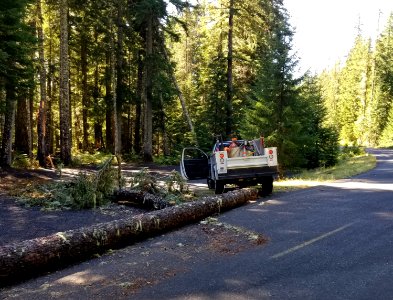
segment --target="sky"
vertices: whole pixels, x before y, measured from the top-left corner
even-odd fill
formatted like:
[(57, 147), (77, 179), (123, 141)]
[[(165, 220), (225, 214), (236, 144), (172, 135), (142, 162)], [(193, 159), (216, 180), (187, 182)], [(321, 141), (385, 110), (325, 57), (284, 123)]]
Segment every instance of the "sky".
[(372, 38), (374, 40), (386, 25), (388, 17), (393, 10), (393, 0), (284, 0), (284, 5), (290, 15), (290, 24), (294, 27), (295, 31), (293, 42), (294, 49), (300, 59), (299, 64), (301, 73), (309, 70), (314, 73), (318, 73), (333, 66), (338, 60), (344, 61), (346, 56), (352, 47), (358, 31), (357, 27), (360, 21), (363, 36)]

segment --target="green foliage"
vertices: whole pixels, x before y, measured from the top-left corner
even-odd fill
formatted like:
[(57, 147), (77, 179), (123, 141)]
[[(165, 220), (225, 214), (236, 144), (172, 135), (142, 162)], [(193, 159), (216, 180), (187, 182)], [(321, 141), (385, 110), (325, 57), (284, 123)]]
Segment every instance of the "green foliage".
[(20, 154), (18, 153), (14, 155), (14, 160), (13, 158), (12, 166), (13, 168), (22, 169), (35, 169), (39, 168), (39, 164), (38, 161), (32, 158), (29, 158), (28, 155), (24, 154)]
[(184, 180), (180, 173), (174, 170), (173, 170), (165, 181), (167, 193), (177, 193), (181, 194), (185, 192), (186, 190), (188, 191), (187, 186), (188, 188), (186, 180)]
[[(372, 169), (376, 166), (376, 159), (373, 155), (362, 154), (362, 155), (347, 157), (334, 166), (330, 167), (323, 167), (311, 170), (306, 170), (300, 173), (293, 178), (288, 180), (289, 184), (293, 179), (301, 181), (298, 184), (298, 185), (305, 186), (308, 184), (302, 181), (328, 181), (342, 179), (351, 177), (363, 173)], [(277, 184), (282, 186), (285, 185), (285, 180), (284, 182)]]
[(81, 209), (96, 208), (96, 202), (95, 185), (93, 181), (91, 176), (85, 173), (80, 173), (76, 178), (69, 183), (59, 184), (53, 192), (53, 204), (57, 205), (60, 204), (64, 207), (69, 207), (73, 209)]
[(76, 153), (73, 153), (72, 158), (72, 166), (75, 167), (87, 165), (98, 165), (103, 163), (113, 156), (110, 153), (98, 151), (99, 152), (91, 153), (84, 153), (80, 152)]
[(337, 63), (333, 70), (323, 72), (319, 78), (322, 88), (325, 105), (328, 110), (328, 123), (338, 129), (341, 144), (372, 146), (380, 145), (385, 146), (391, 143), (391, 123), (390, 112), (393, 100), (393, 45), (391, 41), (391, 35), (393, 31), (393, 13), (389, 19), (384, 30), (377, 39), (374, 48), (369, 39), (362, 37), (360, 32), (356, 37), (352, 48), (349, 53), (345, 62), (341, 64)]
[(151, 173), (150, 173), (148, 168), (142, 168), (140, 171), (136, 172), (134, 176), (133, 175), (130, 182), (131, 186), (131, 189), (137, 190), (150, 193), (155, 194), (160, 192), (160, 188), (157, 182), (157, 178)]
[(179, 165), (180, 161), (180, 157), (178, 155), (174, 156), (175, 155), (168, 156), (162, 155), (160, 156), (154, 157), (154, 162), (160, 165)]
[(303, 79), (300, 89), (301, 90), (300, 95), (302, 104), (299, 108), (299, 117), (302, 121), (302, 141), (304, 146), (303, 153), (305, 161), (303, 166), (309, 169), (320, 167), (332, 166), (337, 163), (339, 147), (338, 142), (338, 132), (332, 125), (326, 125), (327, 112), (322, 99), (322, 91), (316, 77), (312, 77), (307, 74)]
[[(178, 9), (178, 14), (170, 16), (165, 0), (117, 1), (96, 0), (84, 3), (76, 1), (69, 2), (70, 54), (70, 85), (71, 89), (73, 148), (93, 149), (93, 143), (98, 148), (113, 149), (113, 99), (119, 101), (118, 109), (122, 110), (122, 144), (125, 161), (140, 162), (140, 153), (134, 153), (143, 142), (137, 139), (144, 116), (140, 110), (147, 66), (152, 67), (151, 87), (153, 141), (152, 146), (156, 155), (155, 162), (167, 165), (177, 164), (180, 151), (185, 146), (199, 144), (199, 148), (210, 151), (214, 134), (225, 134), (225, 124), (228, 118), (226, 105), (228, 49), (228, 0), (202, 1), (195, 7), (187, 6), (187, 1), (170, 0)], [(391, 37), (392, 17), (374, 46), (366, 39), (358, 35), (346, 61), (320, 75), (317, 84), (308, 78), (295, 78), (297, 60), (292, 48), (293, 31), (289, 23), (289, 17), (281, 0), (265, 1), (234, 1), (233, 56), (233, 130), (240, 134), (239, 138), (251, 139), (263, 134), (268, 146), (278, 146), (280, 165), (285, 168), (329, 166), (335, 164), (338, 156), (337, 133), (345, 145), (392, 145), (393, 59)], [(32, 31), (26, 13), (34, 14), (25, 0), (6, 1), (0, 6), (0, 115), (5, 114), (5, 80), (11, 82), (17, 98), (31, 86), (34, 44)], [(48, 99), (58, 99), (59, 89), (52, 89), (59, 75), (59, 54), (52, 49), (59, 49), (58, 2), (43, 2), (45, 39), (44, 43), (48, 78)], [(73, 152), (73, 166), (96, 164), (106, 159), (110, 155), (102, 152), (88, 154)], [(49, 101), (48, 129), (54, 137), (59, 135), (59, 101)], [(195, 128), (197, 142), (189, 131), (171, 74), (173, 70)], [(152, 16), (153, 30), (153, 55), (146, 55), (146, 26)], [(89, 179), (84, 175), (76, 186), (90, 199)], [(24, 156), (14, 161), (14, 166), (27, 167), (32, 164)], [(88, 132), (88, 146), (82, 143), (84, 129)], [(169, 51), (169, 60), (164, 55), (162, 41)], [(31, 89), (33, 98), (37, 99), (38, 89)], [(51, 143), (58, 144), (55, 138)]]
[(131, 180), (131, 189), (150, 193), (161, 197), (171, 203), (176, 204), (193, 199), (194, 195), (189, 191), (188, 186), (186, 182), (178, 172), (174, 170), (167, 176), (159, 178), (159, 177), (154, 175), (146, 168), (142, 168), (141, 170), (135, 173)]
[(47, 185), (43, 185), (39, 187), (41, 196), (35, 197), (29, 197), (23, 201), (30, 205), (38, 205), (50, 210), (57, 209), (89, 209), (104, 205), (110, 202), (110, 198), (113, 194), (114, 190), (118, 187), (117, 174), (117, 170), (111, 166), (112, 157), (105, 161), (102, 167), (95, 173), (89, 174), (85, 172), (82, 172), (69, 181), (58, 182)]
[(339, 136), (335, 128), (330, 127), (320, 128), (320, 130), (318, 133), (318, 142), (319, 140), (318, 147), (319, 153), (318, 162), (317, 166), (319, 167), (323, 166), (324, 167), (329, 167), (333, 166), (338, 162), (339, 154), (339, 145), (338, 140)]
[(346, 160), (350, 158), (362, 155), (362, 156), (366, 155), (366, 152), (364, 148), (356, 145), (354, 146), (350, 146), (346, 145), (342, 147), (341, 146), (339, 156), (340, 160)]
[(383, 131), (380, 139), (379, 144), (382, 147), (392, 147), (393, 145), (393, 105), (392, 105), (387, 122), (386, 126)]
[(267, 8), (268, 15), (267, 24), (270, 33), (267, 37), (267, 44), (261, 43), (258, 48), (258, 59), (257, 63), (259, 67), (249, 100), (249, 104), (245, 113), (243, 121), (240, 126), (241, 137), (249, 139), (262, 134), (266, 137), (266, 145), (278, 147), (280, 168), (291, 168), (304, 164), (302, 155), (304, 135), (302, 131), (302, 120), (299, 116), (302, 105), (297, 87), (299, 80), (292, 76), (297, 63), (296, 57), (291, 54), (293, 33), (288, 21), (287, 12), (279, 1), (273, 1), (272, 6)]

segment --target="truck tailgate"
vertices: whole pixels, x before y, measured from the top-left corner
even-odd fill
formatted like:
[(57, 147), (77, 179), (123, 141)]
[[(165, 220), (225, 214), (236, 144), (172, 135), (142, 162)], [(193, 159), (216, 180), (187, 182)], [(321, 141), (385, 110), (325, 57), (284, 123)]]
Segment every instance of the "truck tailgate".
[(227, 167), (228, 169), (232, 169), (237, 168), (235, 169), (244, 168), (261, 167), (268, 166), (268, 158), (265, 156), (248, 156), (244, 157), (238, 157), (228, 158), (227, 161)]

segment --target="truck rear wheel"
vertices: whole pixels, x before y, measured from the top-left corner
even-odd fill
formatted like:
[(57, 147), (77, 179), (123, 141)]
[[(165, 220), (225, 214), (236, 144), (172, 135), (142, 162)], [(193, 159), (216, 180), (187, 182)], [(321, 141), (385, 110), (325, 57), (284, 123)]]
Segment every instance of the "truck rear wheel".
[(215, 194), (222, 194), (224, 191), (224, 187), (225, 185), (223, 181), (216, 180), (215, 183)]
[(272, 194), (273, 190), (273, 177), (271, 176), (267, 177), (263, 177), (261, 182), (262, 186), (262, 191), (260, 191), (260, 195), (263, 196), (267, 196), (271, 194)]
[(207, 180), (207, 184), (209, 189), (215, 189), (215, 184), (214, 180), (213, 180), (209, 178)]

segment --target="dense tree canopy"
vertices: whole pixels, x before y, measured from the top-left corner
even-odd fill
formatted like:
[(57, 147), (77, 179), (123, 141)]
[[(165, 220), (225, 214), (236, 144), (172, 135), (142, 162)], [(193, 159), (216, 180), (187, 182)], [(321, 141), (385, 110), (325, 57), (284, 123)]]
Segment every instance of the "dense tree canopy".
[(252, 138), (264, 134), (268, 145), (278, 147), (281, 166), (285, 168), (322, 166), (334, 164), (337, 157), (337, 138), (347, 144), (387, 145), (391, 143), (393, 120), (393, 87), (392, 17), (374, 45), (359, 33), (346, 62), (317, 76), (296, 76), (298, 60), (292, 49), (293, 30), (282, 0), (257, 1), (201, 0), (195, 7), (182, 0), (90, 0), (82, 2), (71, 0), (56, 1), (52, 0), (4, 0), (0, 7), (0, 108), (1, 166), (10, 166), (16, 153), (35, 154), (41, 166), (47, 165), (47, 155), (59, 156), (64, 164), (70, 164), (75, 151), (93, 151), (104, 150), (118, 154), (138, 156), (148, 161), (159, 155), (176, 156), (182, 147), (195, 144), (209, 151), (214, 136)]
[(328, 110), (328, 123), (336, 127), (340, 134), (340, 140), (342, 144), (353, 145), (378, 146), (393, 146), (391, 131), (392, 121), (391, 112), (393, 96), (392, 92), (393, 86), (393, 45), (392, 41), (393, 27), (393, 15), (391, 15), (385, 28), (373, 46), (369, 39), (362, 36), (360, 31), (356, 37), (352, 48), (349, 53), (345, 62), (336, 65), (334, 69), (325, 71), (319, 77), (322, 88), (324, 101)]

